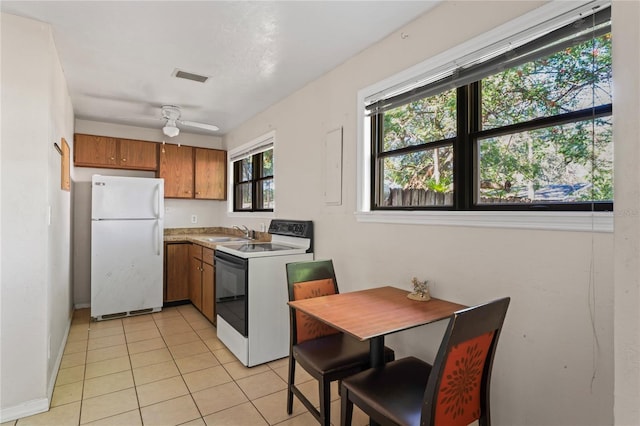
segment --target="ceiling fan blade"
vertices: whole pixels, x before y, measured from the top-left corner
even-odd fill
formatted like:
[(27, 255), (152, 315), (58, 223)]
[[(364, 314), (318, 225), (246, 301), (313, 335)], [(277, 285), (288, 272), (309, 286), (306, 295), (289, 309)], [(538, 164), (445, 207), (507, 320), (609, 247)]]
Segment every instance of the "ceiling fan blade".
[(180, 120), (178, 120), (181, 125), (198, 128), (206, 130), (215, 131), (219, 130), (219, 127), (218, 127), (214, 125), (196, 122)]

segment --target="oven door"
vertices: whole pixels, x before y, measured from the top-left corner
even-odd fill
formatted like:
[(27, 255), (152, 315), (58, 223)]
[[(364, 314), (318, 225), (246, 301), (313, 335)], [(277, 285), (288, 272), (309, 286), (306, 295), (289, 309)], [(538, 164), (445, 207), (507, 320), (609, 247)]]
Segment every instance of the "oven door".
[(241, 258), (233, 255), (216, 250), (215, 253), (215, 280), (216, 290), (215, 294), (216, 312), (221, 317), (244, 337), (248, 337), (248, 302), (247, 298), (248, 270), (248, 259)]

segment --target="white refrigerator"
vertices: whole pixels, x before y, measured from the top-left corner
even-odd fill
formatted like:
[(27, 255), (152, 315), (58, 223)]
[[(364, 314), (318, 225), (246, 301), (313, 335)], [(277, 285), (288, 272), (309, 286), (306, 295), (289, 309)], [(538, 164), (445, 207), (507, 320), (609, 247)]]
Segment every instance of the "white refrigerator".
[(93, 175), (92, 181), (91, 274), (91, 317), (100, 320), (133, 315), (161, 310), (163, 301), (163, 231), (164, 209), (164, 179), (107, 176)]

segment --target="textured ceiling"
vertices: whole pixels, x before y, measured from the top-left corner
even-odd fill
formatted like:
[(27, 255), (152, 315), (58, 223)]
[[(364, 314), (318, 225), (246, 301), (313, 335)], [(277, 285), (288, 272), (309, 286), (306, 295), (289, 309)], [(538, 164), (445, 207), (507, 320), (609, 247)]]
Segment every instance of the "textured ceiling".
[[(182, 119), (218, 125), (220, 130), (212, 134), (221, 135), (393, 32), (434, 6), (438, 1), (187, 1), (1, 1), (1, 11), (39, 20), (50, 24), (67, 81), (76, 118), (161, 129), (160, 105), (179, 105), (182, 109)], [(176, 69), (211, 77), (205, 84), (172, 77)], [(203, 133), (197, 129), (183, 128), (186, 132)]]

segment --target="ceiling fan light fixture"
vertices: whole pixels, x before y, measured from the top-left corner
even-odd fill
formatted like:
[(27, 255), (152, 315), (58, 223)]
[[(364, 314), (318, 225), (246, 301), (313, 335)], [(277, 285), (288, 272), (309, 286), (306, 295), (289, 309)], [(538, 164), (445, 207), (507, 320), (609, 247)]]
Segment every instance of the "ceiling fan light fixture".
[(174, 137), (178, 135), (180, 131), (178, 127), (175, 126), (175, 124), (171, 124), (167, 123), (162, 129), (164, 134), (169, 137)]
[(180, 130), (177, 125), (192, 127), (212, 131), (217, 131), (220, 129), (216, 126), (211, 124), (189, 121), (181, 120), (181, 112), (180, 107), (173, 105), (163, 105), (161, 111), (162, 118), (166, 120), (166, 123), (162, 130), (165, 135), (169, 137), (174, 137), (179, 134)]

